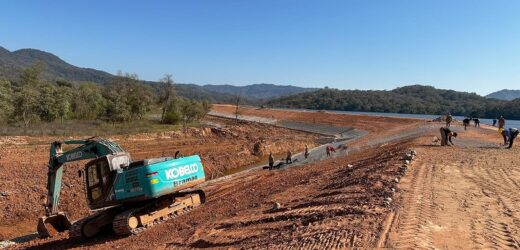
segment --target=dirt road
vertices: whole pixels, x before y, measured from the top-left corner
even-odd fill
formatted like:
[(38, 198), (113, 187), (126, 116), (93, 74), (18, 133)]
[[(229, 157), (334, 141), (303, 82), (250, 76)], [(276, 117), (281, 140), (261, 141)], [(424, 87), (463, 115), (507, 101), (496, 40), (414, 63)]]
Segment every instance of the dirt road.
[(472, 129), (461, 134), (460, 138), (454, 140), (458, 146), (446, 148), (428, 146), (430, 138), (423, 138), (417, 141), (417, 149), (420, 159), (413, 164), (410, 172), (399, 186), (403, 195), (386, 246), (399, 249), (520, 249), (520, 147), (516, 146), (511, 151), (498, 146), (500, 138), (496, 132), (482, 129), (478, 130)]

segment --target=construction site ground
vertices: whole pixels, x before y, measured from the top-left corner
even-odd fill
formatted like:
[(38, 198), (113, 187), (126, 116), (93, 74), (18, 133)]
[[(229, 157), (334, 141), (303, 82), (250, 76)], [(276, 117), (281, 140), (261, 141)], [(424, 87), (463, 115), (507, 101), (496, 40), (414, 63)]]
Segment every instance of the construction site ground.
[[(207, 180), (223, 176), (226, 172), (264, 160), (269, 152), (276, 154), (283, 154), (289, 149), (296, 151), (301, 151), (307, 143), (312, 148), (318, 135), (305, 133), (261, 124), (244, 122), (238, 123), (229, 120), (209, 117), (205, 121), (218, 125), (222, 129), (198, 128), (191, 128), (186, 131), (177, 131), (119, 136), (114, 136), (108, 139), (114, 140), (130, 153), (134, 160), (174, 155), (175, 151), (179, 150), (182, 155), (200, 154), (205, 169)], [(36, 218), (43, 215), (43, 206), (46, 194), (47, 166), (49, 159), (49, 148), (51, 141), (70, 138), (44, 137), (20, 137), (0, 137), (0, 241), (9, 239), (34, 232), (36, 227)], [(60, 204), (60, 208), (68, 213), (71, 218), (75, 220), (89, 214), (83, 189), (83, 180), (77, 176), (77, 171), (83, 168), (86, 161), (68, 163), (64, 171), (64, 180)]]
[[(459, 132), (459, 137), (454, 139), (455, 147), (440, 147), (434, 138), (439, 136), (440, 123), (430, 123), (420, 120), (352, 115), (339, 115), (322, 112), (305, 112), (244, 108), (240, 114), (280, 120), (290, 120), (309, 123), (320, 123), (354, 128), (368, 132), (366, 136), (348, 143), (349, 152), (340, 156), (313, 163), (271, 171), (251, 171), (213, 182), (203, 188), (208, 197), (207, 203), (187, 214), (154, 227), (138, 235), (120, 238), (108, 233), (88, 242), (69, 241), (66, 232), (53, 239), (39, 239), (11, 246), (17, 248), (59, 249), (68, 248), (98, 248), (157, 249), (176, 248), (257, 249), (335, 249), (351, 248), (446, 249), (512, 249), (519, 248), (520, 216), (517, 206), (520, 187), (520, 148), (518, 144), (509, 150), (500, 145), (502, 139), (495, 130), (487, 128), (469, 128), (466, 132), (456, 123), (453, 128)], [(40, 195), (44, 193), (44, 172), (16, 176), (15, 182), (28, 178), (40, 183), (39, 189), (26, 191)], [(403, 157), (411, 148), (417, 152), (417, 157), (410, 163), (405, 175), (402, 169)], [(69, 195), (63, 199), (83, 200), (82, 188), (75, 185), (77, 196)], [(231, 106), (215, 106), (214, 111), (231, 113), (235, 112)], [(38, 212), (18, 216), (35, 222)], [(12, 211), (25, 206), (20, 203), (12, 203)], [(34, 149), (30, 154), (43, 154)], [(7, 167), (2, 156), (2, 168)], [(34, 209), (41, 210), (40, 206), (34, 204)], [(17, 216), (17, 211), (7, 215)], [(133, 150), (140, 150), (137, 143)], [(39, 168), (45, 168), (41, 162)]]

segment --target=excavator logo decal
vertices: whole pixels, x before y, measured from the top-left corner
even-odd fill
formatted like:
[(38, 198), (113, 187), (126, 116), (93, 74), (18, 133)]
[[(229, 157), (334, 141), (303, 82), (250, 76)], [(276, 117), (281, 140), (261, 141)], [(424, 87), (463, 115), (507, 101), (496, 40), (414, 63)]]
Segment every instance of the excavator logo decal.
[(80, 151), (66, 155), (66, 159), (67, 161), (71, 161), (82, 157), (82, 151)]
[(177, 168), (173, 168), (165, 171), (167, 181), (168, 180), (174, 179), (176, 178), (191, 174), (198, 172), (199, 168), (199, 166), (195, 163), (192, 164), (183, 166)]

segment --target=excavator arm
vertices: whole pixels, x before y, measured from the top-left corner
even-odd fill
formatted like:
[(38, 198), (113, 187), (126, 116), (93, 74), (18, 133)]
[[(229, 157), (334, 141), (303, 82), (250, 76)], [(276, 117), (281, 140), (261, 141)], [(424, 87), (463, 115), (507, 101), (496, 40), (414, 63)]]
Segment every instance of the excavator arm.
[[(56, 231), (61, 232), (69, 229), (71, 224), (65, 213), (58, 211), (59, 202), (62, 183), (63, 171), (63, 167), (65, 163), (102, 157), (106, 155), (115, 154), (125, 152), (119, 145), (113, 142), (95, 137), (84, 140), (74, 140), (56, 141), (51, 143), (50, 152), (50, 157), (48, 167), (48, 171), (47, 188), (48, 192), (45, 207), (45, 212), (46, 216), (40, 218), (37, 226), (40, 237), (48, 237)], [(80, 145), (70, 150), (63, 152), (64, 145)]]

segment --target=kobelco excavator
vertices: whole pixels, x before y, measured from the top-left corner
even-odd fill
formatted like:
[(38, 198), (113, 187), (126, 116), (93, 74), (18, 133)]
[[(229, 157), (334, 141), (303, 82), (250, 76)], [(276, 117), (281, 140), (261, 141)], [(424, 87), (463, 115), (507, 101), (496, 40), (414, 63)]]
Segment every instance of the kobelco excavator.
[[(199, 155), (183, 157), (165, 157), (136, 161), (132, 161), (130, 155), (114, 142), (95, 137), (84, 140), (72, 140), (58, 141), (51, 143), (47, 185), (48, 193), (45, 208), (46, 216), (39, 218), (37, 228), (40, 237), (48, 237), (60, 232), (69, 230), (69, 238), (88, 239), (93, 238), (103, 230), (111, 227), (117, 235), (126, 235), (135, 234), (163, 221), (181, 214), (204, 203), (205, 195), (202, 190), (194, 189), (196, 185), (205, 181), (205, 176)], [(93, 159), (85, 165), (84, 170), (79, 172), (80, 176), (84, 176), (85, 193), (88, 206), (92, 210), (91, 215), (75, 222), (71, 223), (66, 213), (58, 211), (64, 164), (85, 159)], [(76, 147), (64, 152), (65, 145), (80, 145)]]

